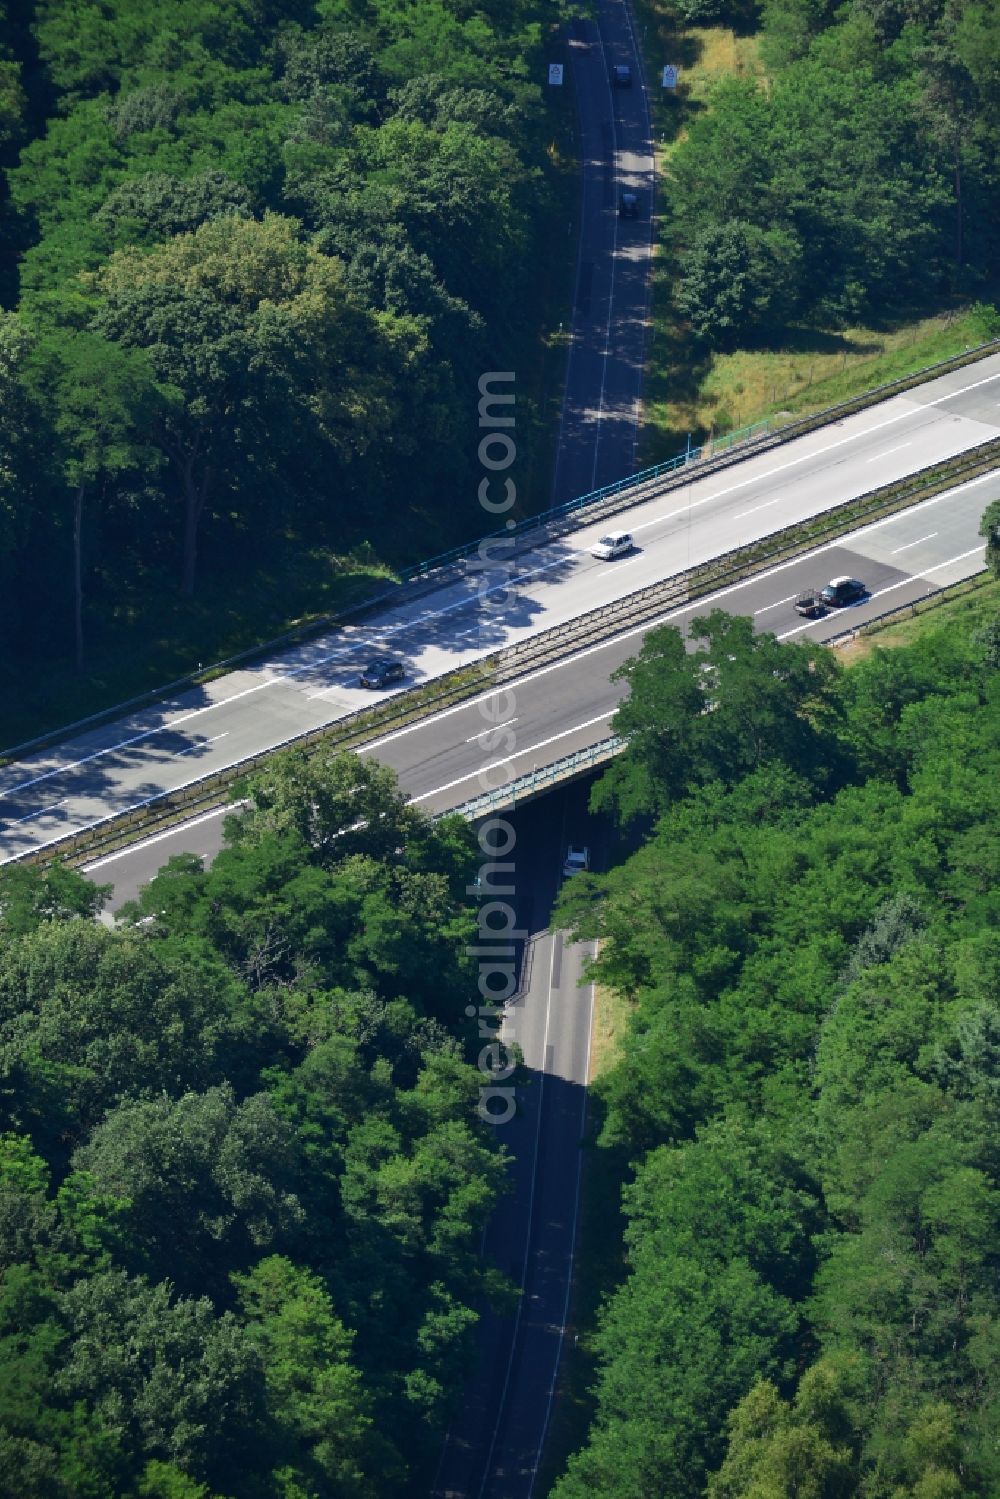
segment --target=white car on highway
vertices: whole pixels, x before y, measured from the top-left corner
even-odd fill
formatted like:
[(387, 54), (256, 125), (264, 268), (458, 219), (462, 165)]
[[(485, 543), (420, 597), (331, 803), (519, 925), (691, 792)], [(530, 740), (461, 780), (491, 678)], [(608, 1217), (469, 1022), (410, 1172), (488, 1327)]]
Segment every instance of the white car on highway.
[(590, 865), (590, 858), (589, 849), (585, 846), (569, 845), (563, 867), (563, 876), (568, 877), (583, 872), (589, 871)]
[(611, 532), (599, 539), (591, 548), (591, 555), (602, 560), (610, 560), (632, 552), (636, 548), (632, 535), (627, 532)]

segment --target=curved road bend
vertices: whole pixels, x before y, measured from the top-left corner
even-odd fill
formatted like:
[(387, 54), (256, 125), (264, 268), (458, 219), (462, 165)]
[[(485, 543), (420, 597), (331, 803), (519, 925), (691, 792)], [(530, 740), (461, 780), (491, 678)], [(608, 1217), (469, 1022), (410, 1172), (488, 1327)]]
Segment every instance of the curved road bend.
[[(649, 106), (632, 17), (626, 0), (600, 0), (597, 19), (574, 18), (568, 51), (578, 106), (582, 180), (579, 256), (565, 389), (552, 500), (557, 505), (634, 471), (650, 295), (654, 164)], [(622, 220), (618, 214), (618, 194), (623, 187), (639, 196), (639, 218)], [(628, 65), (633, 75), (631, 88), (613, 88), (610, 71), (617, 65)]]

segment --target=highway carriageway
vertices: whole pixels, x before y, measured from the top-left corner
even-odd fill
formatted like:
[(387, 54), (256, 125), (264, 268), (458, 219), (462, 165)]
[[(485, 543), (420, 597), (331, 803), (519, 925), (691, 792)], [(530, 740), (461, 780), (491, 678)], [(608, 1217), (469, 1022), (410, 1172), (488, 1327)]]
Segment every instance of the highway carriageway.
[[(685, 569), (1000, 435), (1000, 356), (993, 356), (720, 472), (692, 476), (690, 485), (646, 500), (610, 523), (592, 524), (524, 553), (484, 599), (478, 570), (399, 609), (328, 635), (255, 667), (230, 674), (164, 703), (7, 766), (0, 773), (0, 861), (31, 851), (153, 797), (223, 769), (298, 734), (330, 724), (374, 699), (356, 684), (359, 669), (373, 656), (389, 653), (406, 661), (409, 686), (424, 682)], [(975, 547), (978, 516), (994, 492), (989, 483), (974, 483), (953, 500), (964, 541), (953, 554)], [(555, 698), (544, 726), (518, 729), (518, 744), (538, 743), (538, 754), (569, 749), (562, 700)], [(607, 529), (630, 528), (640, 548), (632, 557), (605, 564), (589, 556), (590, 545)], [(455, 742), (430, 756), (443, 766), (435, 791), (449, 781), (443, 762), (461, 752), (463, 719), (454, 719)], [(581, 704), (587, 694), (572, 676), (565, 680), (567, 701)], [(603, 671), (615, 648), (575, 670)], [(919, 575), (921, 552), (910, 559)], [(933, 567), (949, 560), (935, 553)], [(396, 754), (385, 741), (385, 759)]]
[[(1000, 471), (864, 527), (810, 553), (666, 614), (660, 622), (680, 625), (716, 607), (753, 616), (757, 629), (773, 632), (780, 639), (831, 639), (864, 621), (982, 570), (985, 546), (977, 534), (982, 509), (1000, 494)], [(652, 624), (644, 624), (470, 701), (385, 736), (360, 751), (392, 767), (415, 803), (433, 814), (455, 807), (487, 788), (606, 738), (622, 688), (608, 679), (617, 666), (636, 653)], [(93, 879), (115, 883), (113, 908), (132, 896), (172, 854), (185, 850), (211, 857), (221, 844), (223, 807), (86, 866)], [(860, 577), (870, 589), (864, 602), (809, 622), (794, 613), (794, 598), (804, 589), (843, 574)]]

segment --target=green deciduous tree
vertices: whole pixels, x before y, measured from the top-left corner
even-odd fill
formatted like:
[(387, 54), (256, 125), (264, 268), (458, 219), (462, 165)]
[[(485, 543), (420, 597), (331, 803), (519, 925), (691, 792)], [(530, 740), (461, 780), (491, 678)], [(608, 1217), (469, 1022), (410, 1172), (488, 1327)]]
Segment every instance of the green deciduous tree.
[(681, 256), (681, 281), (677, 294), (677, 305), (696, 335), (721, 348), (731, 348), (766, 337), (787, 326), (797, 310), (800, 296), (802, 249), (793, 231), (781, 228), (765, 229), (735, 219), (707, 226)]
[(996, 576), (1000, 577), (1000, 501), (994, 501), (985, 509), (978, 532), (986, 541), (986, 562)]
[(861, 1383), (861, 1370), (847, 1361), (828, 1359), (813, 1366), (803, 1377), (792, 1405), (785, 1405), (773, 1383), (757, 1384), (738, 1405), (730, 1420), (729, 1448), (721, 1470), (709, 1478), (709, 1499), (814, 1499), (844, 1499), (857, 1492), (857, 1441), (852, 1397)]
[(277, 1255), (261, 1260), (252, 1271), (236, 1280), (249, 1339), (259, 1353), (264, 1372), (267, 1405), (287, 1450), (278, 1452), (275, 1477), (282, 1493), (322, 1493), (354, 1499), (377, 1493), (366, 1473), (380, 1444), (373, 1432), (369, 1404), (351, 1357), (352, 1338), (334, 1312), (331, 1298), (318, 1278)]
[(56, 1292), (36, 1273), (20, 1269), (7, 1276), (0, 1304), (0, 1363), (5, 1391), (5, 1478), (19, 1493), (99, 1496), (113, 1491), (145, 1470), (148, 1456), (216, 1492), (225, 1492), (234, 1462), (246, 1460), (238, 1444), (254, 1434), (263, 1416), (263, 1380), (257, 1356), (232, 1315), (216, 1316), (208, 1300), (175, 1300), (166, 1286), (155, 1287), (113, 1269), (100, 1270)]
[(213, 219), (145, 254), (118, 250), (95, 280), (101, 303), (94, 322), (98, 331), (128, 348), (144, 349), (167, 400), (151, 435), (172, 466), (181, 491), (183, 511), (183, 590), (194, 589), (199, 530), (211, 495), (235, 494), (240, 467), (259, 470), (272, 485), (281, 486), (277, 457), (305, 438), (345, 460), (365, 450), (391, 413), (380, 330), (346, 301), (338, 264), (302, 243), (291, 220), (271, 215), (263, 223), (233, 215)]
[(0, 936), (6, 941), (33, 931), (43, 923), (77, 917), (93, 919), (98, 914), (111, 889), (109, 885), (97, 885), (61, 862), (44, 867), (21, 865), (9, 865), (0, 870)]
[(192, 232), (209, 219), (237, 216), (249, 217), (252, 206), (249, 191), (220, 171), (209, 171), (185, 179), (162, 173), (146, 173), (128, 178), (107, 197), (96, 215), (97, 220), (108, 227), (115, 248), (128, 244), (149, 246), (177, 234)]
[[(591, 975), (620, 992), (629, 1017), (614, 1065), (594, 1087), (603, 1124), (598, 1142), (631, 1161), (636, 1184), (624, 1191), (626, 1270), (599, 1324), (597, 1409), (588, 1440), (555, 1488), (558, 1496), (709, 1493), (757, 1498), (991, 1495), (1000, 1477), (995, 1449), (997, 1328), (996, 1249), (1000, 1203), (997, 986), (998, 705), (995, 673), (972, 621), (928, 632), (911, 646), (827, 676), (799, 657), (785, 682), (777, 643), (751, 636), (748, 623), (719, 616), (694, 624), (709, 670), (685, 660), (680, 640), (629, 665), (640, 775), (622, 756), (624, 783), (653, 824), (639, 849), (608, 873), (571, 881), (554, 917), (601, 944)], [(720, 1401), (756, 1360), (758, 1367), (733, 1401), (728, 1454), (722, 1453)], [(662, 710), (672, 779), (658, 801), (653, 773)], [(677, 711), (692, 681), (704, 700), (688, 720)]]
[(373, 760), (321, 749), (317, 753), (294, 752), (276, 757), (248, 783), (251, 807), (235, 815), (227, 826), (227, 837), (239, 848), (277, 834), (293, 831), (313, 858), (323, 864), (336, 864), (358, 853), (380, 858), (403, 852), (425, 825), (419, 811), (409, 807), (392, 771)]
[(755, 634), (752, 621), (717, 611), (691, 621), (688, 634), (698, 651), (688, 652), (679, 631), (669, 626), (649, 632), (638, 656), (624, 663), (614, 675), (630, 688), (613, 719), (614, 731), (628, 739), (628, 748), (596, 786), (592, 801), (595, 808), (613, 808), (624, 818), (660, 812), (686, 791), (711, 778), (732, 784), (766, 764), (781, 763), (805, 777), (843, 773), (832, 732), (835, 720), (832, 693), (837, 669), (829, 654), (806, 643), (780, 644), (771, 634)]
[(197, 1094), (121, 1103), (100, 1124), (74, 1158), (77, 1168), (86, 1171), (103, 1191), (129, 1202), (127, 1229), (141, 1266), (159, 1279), (171, 1276), (186, 1290), (219, 1285), (212, 1261), (221, 1252), (226, 1265), (242, 1266), (253, 1253), (294, 1237), (304, 1216), (294, 1190), (299, 1168), (292, 1132), (264, 1094), (237, 1102), (228, 1084)]
[(186, 951), (173, 942), (148, 943), (135, 933), (114, 935), (88, 921), (50, 921), (0, 952), (0, 1041), (5, 1116), (12, 1126), (36, 1129), (50, 1150), (60, 1152), (87, 1131), (114, 1104), (130, 1094), (203, 1084), (217, 1076), (224, 1057), (235, 1060), (243, 1031), (239, 987), (214, 956), (194, 948)]
[(720, 1456), (723, 1413), (752, 1385), (757, 1370), (781, 1371), (798, 1319), (786, 1273), (814, 1221), (815, 1199), (795, 1163), (769, 1140), (729, 1121), (716, 1125), (695, 1143), (650, 1154), (625, 1197), (630, 1274), (605, 1311), (598, 1341), (603, 1366), (598, 1385), (599, 1415), (587, 1446), (574, 1458), (554, 1491), (559, 1499), (574, 1499), (588, 1492), (609, 1495), (649, 1493), (692, 1497), (704, 1491), (704, 1469)]

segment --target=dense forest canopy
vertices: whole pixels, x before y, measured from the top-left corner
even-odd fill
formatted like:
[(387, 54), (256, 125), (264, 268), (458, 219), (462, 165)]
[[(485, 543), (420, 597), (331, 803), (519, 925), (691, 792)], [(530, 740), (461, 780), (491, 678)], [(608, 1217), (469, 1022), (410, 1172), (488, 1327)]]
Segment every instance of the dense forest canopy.
[[(542, 316), (535, 272), (552, 202), (541, 44), (557, 13), (556, 1), (368, 0), (110, 0), (41, 0), (32, 8), (7, 0), (0, 13), (0, 166), (3, 172), (0, 351), (0, 596), (5, 630), (23, 652), (72, 651), (73, 573), (97, 610), (111, 610), (141, 577), (170, 573), (191, 593), (206, 544), (215, 572), (313, 544), (341, 555), (364, 543), (390, 563), (417, 559), (478, 531), (474, 480), (477, 380), (484, 369), (506, 367), (537, 341)], [(42, 591), (54, 601), (51, 614), (39, 622), (35, 601)]]
[(918, 311), (935, 310), (954, 294), (997, 300), (1000, 216), (1000, 10), (988, 0), (849, 0), (839, 6), (819, 0), (765, 0), (759, 9), (708, 0), (687, 0), (680, 9), (695, 22), (725, 20), (744, 28), (759, 21), (767, 79), (732, 77), (720, 82), (670, 161), (666, 225), (677, 256), (677, 309), (695, 332), (722, 349), (746, 342), (774, 343), (792, 325), (829, 328), (864, 320), (878, 324)]
[[(652, 632), (622, 673), (629, 690), (617, 717), (630, 747), (594, 791), (597, 804), (654, 828), (637, 852), (606, 876), (578, 876), (556, 915), (602, 944), (594, 975), (629, 999), (631, 1019), (618, 1063), (598, 1084), (601, 1147), (615, 1152), (625, 1174), (625, 1276), (600, 1316), (595, 1418), (587, 1441), (553, 1491), (555, 1499), (697, 1499), (707, 1491), (711, 1499), (936, 1499), (995, 1495), (1000, 1487), (1000, 1154), (1000, 622), (929, 629), (910, 647), (878, 651), (846, 672), (811, 644), (778, 643), (717, 612), (694, 624), (695, 655), (669, 627)], [(990, 506), (982, 533), (996, 538), (1000, 509)]]
[[(626, 1163), (626, 1275), (601, 1317), (596, 1421), (555, 1490), (558, 1499), (948, 1498), (999, 1491), (1000, 1051), (1000, 633), (953, 626), (845, 672), (819, 647), (782, 644), (717, 611), (694, 624), (695, 654), (670, 630), (654, 631), (621, 676), (630, 690), (617, 719), (630, 747), (597, 787), (595, 805), (652, 832), (618, 870), (574, 880), (561, 917), (602, 944), (596, 974), (633, 1007), (622, 1058), (600, 1087), (601, 1144)], [(424, 1491), (471, 1358), (478, 1308), (512, 1291), (478, 1256), (482, 1228), (506, 1185), (505, 1161), (479, 1120), (467, 1007), (475, 841), (464, 823), (425, 821), (378, 768), (324, 755), (279, 757), (254, 782), (213, 868), (175, 859), (112, 931), (97, 922), (101, 893), (63, 868), (0, 872), (0, 1487), (25, 1499), (379, 1499)], [(404, 553), (473, 529), (477, 376), (532, 339), (540, 317), (536, 281), (551, 203), (540, 67), (557, 0), (0, 0), (0, 614), (12, 656), (84, 650), (84, 596), (99, 610), (170, 572), (183, 589), (289, 545)], [(997, 8), (983, 0), (764, 0), (766, 79), (725, 83), (673, 158), (669, 211), (679, 265), (678, 308), (718, 346), (785, 326), (893, 316), (958, 292), (988, 294), (996, 260), (1000, 74)], [(689, 20), (733, 17), (712, 0), (684, 0)], [(995, 561), (1000, 523), (995, 505), (983, 526)]]
[(67, 869), (3, 871), (0, 884), (0, 1489), (21, 1499), (208, 1499), (215, 1495), (297, 1499), (380, 1499), (426, 1490), (447, 1421), (462, 1388), (482, 1297), (503, 1301), (510, 1291), (478, 1256), (482, 1228), (506, 1181), (503, 1160), (476, 1107), (482, 1080), (464, 1010), (476, 982), (465, 950), (477, 927), (464, 895), (479, 859), (475, 833), (459, 820), (432, 825), (406, 805), (390, 773), (351, 758), (279, 759), (248, 789), (253, 803), (229, 823), (229, 845), (206, 874), (193, 856), (172, 860), (115, 932), (94, 921), (102, 893)]

